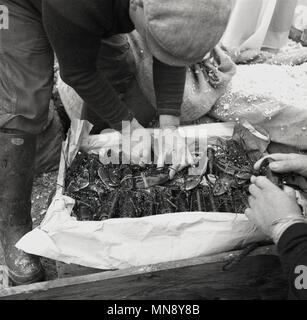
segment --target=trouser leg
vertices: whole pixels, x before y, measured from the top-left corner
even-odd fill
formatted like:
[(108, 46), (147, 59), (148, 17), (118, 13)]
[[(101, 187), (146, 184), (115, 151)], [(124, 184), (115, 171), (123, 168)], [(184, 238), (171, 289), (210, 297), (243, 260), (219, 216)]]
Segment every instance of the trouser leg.
[(1, 77), (0, 86), (0, 128), (18, 130), (33, 134), (39, 134), (47, 127), (48, 118), (49, 104), (52, 92), (53, 84), (53, 67), (54, 59), (53, 52), (48, 40), (42, 24), (40, 13), (36, 11), (25, 1), (21, 1), (22, 5), (14, 3), (9, 0), (2, 0), (2, 4), (7, 6), (9, 10), (9, 30), (0, 29), (0, 73)]
[(26, 2), (14, 3), (8, 0), (2, 0), (2, 4), (7, 6), (9, 10), (9, 30), (0, 30), (0, 148), (0, 231), (1, 241), (4, 251), (5, 261), (9, 270), (10, 277), (15, 284), (25, 284), (40, 280), (43, 276), (42, 267), (38, 258), (18, 250), (15, 246), (16, 242), (32, 229), (31, 208), (31, 195), (33, 182), (36, 142), (36, 135), (43, 131), (47, 124), (49, 105), (53, 83), (53, 53), (43, 28), (40, 14)]

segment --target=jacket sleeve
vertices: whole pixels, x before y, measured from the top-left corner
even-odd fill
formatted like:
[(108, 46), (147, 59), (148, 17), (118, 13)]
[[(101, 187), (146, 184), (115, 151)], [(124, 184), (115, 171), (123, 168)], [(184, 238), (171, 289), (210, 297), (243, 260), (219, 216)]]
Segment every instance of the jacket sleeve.
[(91, 32), (84, 28), (79, 26), (60, 14), (51, 6), (47, 2), (43, 2), (43, 22), (49, 39), (56, 54), (59, 64), (60, 70), (60, 74), (64, 82), (71, 86), (89, 106), (92, 106), (94, 112), (103, 120), (107, 122), (116, 129), (119, 129), (121, 121), (126, 120), (132, 120), (128, 110), (120, 100), (114, 89), (105, 77), (98, 69), (96, 65), (97, 58), (100, 46), (100, 36)]
[(181, 116), (181, 105), (182, 105), (185, 86), (186, 80), (186, 67), (175, 67), (164, 64), (154, 57), (153, 60), (153, 79), (156, 98), (157, 110), (159, 115), (166, 115)]
[[(307, 300), (307, 224), (303, 223), (297, 223), (288, 228), (284, 233), (281, 238), (278, 244), (278, 249), (281, 259), (283, 267), (289, 283), (289, 299), (300, 299)], [(303, 267), (303, 270), (300, 268)]]

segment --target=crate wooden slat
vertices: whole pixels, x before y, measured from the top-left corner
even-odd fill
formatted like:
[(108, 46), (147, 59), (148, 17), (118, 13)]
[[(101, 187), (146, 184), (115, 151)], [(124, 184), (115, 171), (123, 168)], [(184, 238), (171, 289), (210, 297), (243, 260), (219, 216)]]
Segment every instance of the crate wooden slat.
[(6, 269), (6, 266), (2, 265), (0, 265), (0, 290), (3, 289), (8, 288), (9, 286), (9, 282), (8, 273)]
[(67, 264), (57, 261), (56, 263), (56, 267), (58, 278), (67, 278), (86, 275), (100, 273), (102, 272), (102, 270), (84, 267), (83, 266), (71, 264)]
[(0, 299), (88, 299), (92, 300), (99, 299), (104, 300), (123, 299), (177, 299), (181, 300), (198, 299), (285, 299), (287, 294), (287, 285), (282, 272), (279, 259), (274, 249), (265, 247), (258, 250), (244, 260), (230, 271), (223, 271), (223, 267), (229, 259), (240, 254), (240, 252), (227, 253), (214, 256), (153, 265), (124, 270), (104, 272), (76, 277), (68, 278), (42, 283), (0, 290)]

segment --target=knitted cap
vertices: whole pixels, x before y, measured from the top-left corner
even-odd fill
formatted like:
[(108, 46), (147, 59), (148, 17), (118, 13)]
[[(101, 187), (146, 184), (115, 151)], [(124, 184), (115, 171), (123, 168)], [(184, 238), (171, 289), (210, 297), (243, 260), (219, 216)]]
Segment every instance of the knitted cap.
[(146, 30), (146, 41), (149, 48), (153, 55), (158, 59), (167, 64), (181, 66), (193, 64), (202, 60), (205, 55), (217, 45), (226, 29), (231, 10), (231, 0), (143, 0), (144, 11)]

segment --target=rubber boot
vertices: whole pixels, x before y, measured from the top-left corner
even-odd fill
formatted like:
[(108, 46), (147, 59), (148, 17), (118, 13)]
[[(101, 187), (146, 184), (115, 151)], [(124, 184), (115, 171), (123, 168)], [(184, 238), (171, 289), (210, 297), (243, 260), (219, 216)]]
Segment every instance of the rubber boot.
[(38, 257), (26, 253), (16, 248), (15, 245), (25, 234), (32, 230), (31, 207), (31, 196), (33, 183), (36, 143), (36, 136), (16, 133), (9, 133), (0, 131), (0, 238), (4, 252), (5, 262), (7, 266), (9, 277), (13, 285), (20, 285), (38, 282), (44, 278), (44, 274), (42, 266)]

